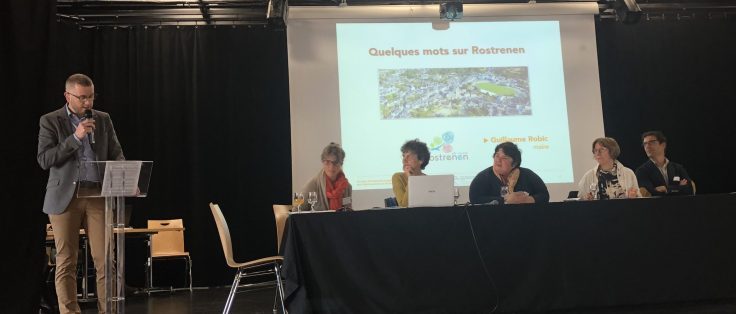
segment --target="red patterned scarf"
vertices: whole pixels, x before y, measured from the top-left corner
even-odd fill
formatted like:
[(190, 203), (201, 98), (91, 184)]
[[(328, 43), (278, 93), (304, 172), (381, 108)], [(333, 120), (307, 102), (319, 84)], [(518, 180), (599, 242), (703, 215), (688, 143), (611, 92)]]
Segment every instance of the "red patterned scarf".
[(342, 171), (337, 176), (334, 184), (325, 173), (325, 179), (326, 195), (328, 199), (329, 205), (329, 210), (335, 210), (339, 209), (343, 206), (342, 201), (343, 195), (349, 183)]

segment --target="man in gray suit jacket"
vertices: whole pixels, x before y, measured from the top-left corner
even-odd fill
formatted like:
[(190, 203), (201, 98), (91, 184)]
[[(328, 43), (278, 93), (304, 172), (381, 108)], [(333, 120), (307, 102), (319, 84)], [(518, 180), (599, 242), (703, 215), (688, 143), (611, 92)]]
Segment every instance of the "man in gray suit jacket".
[[(81, 182), (100, 181), (100, 175), (93, 169), (84, 169), (82, 161), (124, 160), (124, 156), (109, 115), (100, 111), (92, 111), (95, 96), (93, 81), (85, 74), (73, 74), (66, 80), (64, 96), (67, 102), (62, 108), (44, 115), (40, 119), (37, 161), (42, 168), (50, 170), (43, 208), (43, 212), (48, 214), (52, 227), (57, 251), (55, 284), (61, 313), (80, 313), (77, 297), (76, 276), (80, 227), (84, 228), (89, 239), (91, 251), (96, 270), (98, 309), (101, 314), (105, 312), (105, 287), (104, 198), (77, 198), (76, 191)], [(92, 119), (84, 118), (87, 110), (91, 111)]]

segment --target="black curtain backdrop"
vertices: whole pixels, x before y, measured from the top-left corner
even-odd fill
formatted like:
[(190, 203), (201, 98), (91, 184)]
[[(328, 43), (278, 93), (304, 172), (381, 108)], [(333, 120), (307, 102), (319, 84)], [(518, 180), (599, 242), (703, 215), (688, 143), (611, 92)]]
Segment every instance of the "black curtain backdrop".
[[(3, 85), (3, 97), (8, 101), (4, 133), (10, 141), (3, 154), (3, 178), (12, 186), (2, 190), (5, 208), (2, 212), (2, 226), (11, 247), (1, 268), (10, 280), (6, 284), (12, 292), (3, 295), (13, 307), (1, 311), (12, 313), (32, 313), (43, 288), (44, 248), (44, 227), (48, 220), (41, 210), (47, 174), (35, 162), (39, 116), (63, 106), (64, 81), (70, 74), (79, 72), (91, 75), (100, 98), (95, 101), (95, 108), (110, 113), (127, 158), (133, 160), (153, 160), (154, 169), (148, 198), (127, 200), (132, 206), (132, 225), (144, 228), (147, 219), (184, 218), (185, 244), (192, 257), (195, 286), (229, 285), (235, 272), (225, 264), (220, 242), (208, 203), (219, 202), (230, 225), (236, 258), (246, 260), (276, 254), (275, 228), (271, 204), (290, 202), (291, 170), (288, 87), (285, 32), (258, 27), (182, 27), (84, 28), (55, 22), (54, 5), (26, 3), (21, 0), (12, 2), (10, 19), (3, 18), (2, 72), (11, 85)], [(143, 286), (144, 243), (137, 239), (129, 239), (127, 261), (129, 285)], [(153, 279), (160, 285), (181, 282), (185, 267), (161, 262)], [(38, 21), (39, 10), (46, 14), (46, 21)]]
[[(128, 200), (132, 205), (132, 226), (145, 227), (147, 219), (183, 218), (185, 226), (185, 245), (192, 257), (195, 287), (228, 284), (234, 272), (226, 266), (220, 242), (208, 203), (215, 202), (220, 204), (230, 224), (236, 258), (253, 259), (276, 254), (275, 227), (271, 206), (274, 202), (290, 203), (291, 169), (287, 66), (284, 32), (257, 27), (146, 27), (81, 29), (75, 26), (58, 25), (59, 40), (54, 81), (59, 83), (50, 93), (61, 93), (66, 75), (77, 72), (89, 73), (95, 82), (95, 90), (100, 96), (94, 107), (110, 113), (127, 159), (155, 161), (148, 198)], [(141, 287), (143, 281), (144, 249), (128, 258), (128, 283)], [(159, 283), (167, 283), (168, 274), (181, 279), (184, 265), (158, 268), (153, 279)], [(51, 111), (63, 105), (63, 98), (44, 105), (44, 111)]]
[[(82, 72), (90, 75), (100, 96), (94, 108), (110, 113), (128, 159), (155, 161), (149, 198), (130, 200), (133, 226), (145, 226), (147, 219), (184, 218), (186, 245), (193, 258), (195, 286), (228, 285), (234, 273), (226, 266), (208, 202), (219, 202), (227, 218), (240, 260), (275, 254), (275, 242), (272, 203), (289, 203), (291, 168), (286, 32), (247, 26), (88, 28), (56, 23), (54, 3), (10, 0), (7, 9), (0, 11), (0, 63), (5, 83), (0, 84), (5, 107), (2, 177), (6, 183), (0, 191), (4, 203), (0, 225), (8, 246), (0, 269), (11, 292), (3, 294), (8, 313), (30, 313), (37, 304), (43, 281), (43, 229), (48, 217), (40, 213), (47, 174), (35, 162), (39, 116), (63, 106), (63, 82), (70, 73)], [(596, 22), (605, 131), (622, 145), (621, 161), (633, 169), (645, 160), (638, 135), (648, 129), (662, 129), (670, 138), (668, 151), (671, 159), (684, 164), (696, 180), (699, 193), (736, 191), (734, 180), (729, 180), (736, 170), (727, 153), (735, 135), (732, 119), (736, 97), (729, 87), (736, 85), (733, 73), (736, 53), (736, 24), (731, 20), (707, 21), (660, 21), (626, 25), (610, 22)], [(143, 284), (143, 250), (131, 239), (128, 259), (128, 282), (136, 287)], [(172, 265), (156, 272), (157, 284), (180, 279), (184, 266)]]
[(6, 248), (0, 259), (0, 276), (5, 293), (0, 293), (0, 311), (6, 313), (36, 313), (39, 300), (45, 265), (43, 243), (45, 235), (44, 227), (48, 218), (40, 212), (42, 204), (46, 179), (43, 172), (35, 161), (38, 131), (38, 119), (44, 111), (45, 92), (49, 76), (50, 53), (55, 24), (55, 6), (49, 1), (10, 0), (3, 2), (3, 8), (0, 13), (0, 97), (2, 101), (3, 121), (0, 128), (4, 143), (0, 157), (0, 179), (2, 183), (0, 190), (2, 208), (0, 212), (0, 232)]
[(696, 183), (697, 193), (736, 192), (736, 165), (730, 152), (736, 135), (734, 120), (736, 112), (735, 74), (736, 66), (736, 41), (729, 38), (736, 38), (736, 19), (725, 20), (657, 21), (628, 25), (608, 21), (596, 23), (601, 90), (605, 130), (606, 135), (617, 139), (621, 147), (620, 161), (634, 170), (647, 159), (641, 144), (640, 135), (646, 131), (656, 129), (663, 131), (668, 138), (667, 153), (670, 160), (683, 164)]

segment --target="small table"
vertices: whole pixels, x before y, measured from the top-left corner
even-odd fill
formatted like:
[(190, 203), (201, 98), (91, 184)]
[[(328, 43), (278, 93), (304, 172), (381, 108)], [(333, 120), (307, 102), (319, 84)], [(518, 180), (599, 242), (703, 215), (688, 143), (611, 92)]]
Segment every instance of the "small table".
[[(186, 228), (180, 227), (174, 228), (118, 228), (114, 229), (115, 233), (123, 233), (127, 236), (146, 236), (146, 241), (148, 248), (148, 255), (147, 262), (149, 267), (152, 260), (152, 248), (151, 241), (154, 234), (165, 231), (182, 231)], [(84, 251), (83, 261), (84, 265), (83, 272), (83, 277), (81, 282), (82, 286), (82, 293), (79, 299), (80, 302), (88, 302), (95, 301), (97, 297), (91, 297), (91, 293), (89, 291), (88, 281), (89, 251), (88, 238), (84, 229), (79, 230), (80, 239), (82, 242), (81, 247)], [(46, 239), (47, 245), (54, 245), (54, 236), (53, 231), (49, 228), (46, 232)], [(155, 288), (151, 287), (152, 281), (151, 274), (146, 274), (146, 287), (144, 288), (144, 292), (150, 292)]]

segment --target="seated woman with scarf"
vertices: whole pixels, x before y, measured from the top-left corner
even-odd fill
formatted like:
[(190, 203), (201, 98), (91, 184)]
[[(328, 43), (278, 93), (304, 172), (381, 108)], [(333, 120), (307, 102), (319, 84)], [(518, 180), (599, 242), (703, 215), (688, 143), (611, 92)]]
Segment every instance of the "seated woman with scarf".
[(621, 149), (615, 139), (607, 137), (595, 139), (592, 144), (592, 150), (593, 156), (597, 163), (595, 167), (586, 172), (578, 184), (580, 198), (585, 200), (602, 199), (633, 198), (641, 197), (638, 181), (634, 171), (626, 167), (620, 162), (617, 159), (621, 153)]
[(321, 154), (322, 168), (315, 177), (310, 180), (301, 190), (305, 197), (311, 192), (317, 192), (317, 202), (315, 205), (315, 211), (333, 210), (334, 211), (348, 210), (352, 209), (352, 188), (346, 177), (342, 170), (345, 153), (339, 144), (331, 143), (326, 146)]
[(497, 145), (493, 157), (493, 165), (479, 173), (473, 180), (469, 188), (469, 196), (470, 202), (476, 204), (489, 203), (494, 201), (507, 204), (532, 203), (545, 203), (549, 201), (549, 194), (546, 186), (540, 177), (529, 169), (520, 167), (521, 161), (521, 152), (513, 142), (504, 142)]

